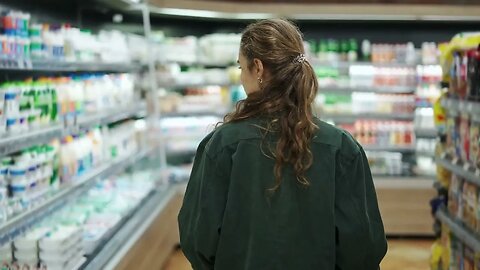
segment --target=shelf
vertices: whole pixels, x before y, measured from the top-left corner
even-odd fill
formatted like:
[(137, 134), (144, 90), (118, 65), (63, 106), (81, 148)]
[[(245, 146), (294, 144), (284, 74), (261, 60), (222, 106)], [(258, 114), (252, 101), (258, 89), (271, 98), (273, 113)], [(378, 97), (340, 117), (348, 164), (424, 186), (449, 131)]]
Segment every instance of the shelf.
[(351, 66), (363, 66), (388, 67), (399, 67), (414, 68), (418, 65), (417, 64), (401, 63), (376, 63), (364, 61), (351, 62), (345, 61), (321, 61), (317, 59), (309, 59), (309, 60), (314, 67), (322, 66), (324, 67), (343, 68), (347, 68)]
[(11, 134), (4, 137), (0, 138), (0, 156), (4, 156), (39, 144), (45, 143), (54, 138), (61, 137), (63, 129), (60, 123), (49, 127), (41, 128), (30, 131), (17, 134)]
[(369, 145), (364, 145), (363, 147), (365, 151), (384, 151), (393, 152), (410, 153), (415, 152), (415, 147), (414, 145), (410, 146), (389, 146)]
[(410, 86), (412, 87), (404, 86), (388, 86), (382, 87), (374, 86), (368, 87), (364, 86), (352, 87), (345, 87), (327, 86), (319, 87), (319, 93), (322, 94), (322, 93), (349, 94), (356, 92), (379, 93), (388, 93), (395, 94), (414, 93), (416, 86)]
[(122, 72), (137, 72), (141, 69), (141, 65), (130, 63), (104, 63), (94, 62), (76, 63), (56, 61), (33, 61), (30, 63), (20, 63), (16, 62), (9, 65), (4, 65), (0, 66), (0, 71), (5, 72), (14, 72), (37, 73), (66, 73), (89, 72), (110, 72), (115, 73)]
[(364, 119), (387, 120), (402, 120), (413, 121), (414, 117), (414, 114), (409, 114), (393, 113), (389, 114), (385, 113), (360, 113), (352, 114), (348, 113), (342, 114), (338, 113), (324, 113), (320, 112), (320, 118), (324, 120), (332, 120), (333, 122), (346, 123), (352, 123), (360, 119)]
[(435, 158), (435, 153), (433, 152), (426, 151), (424, 150), (420, 151), (416, 150), (415, 153), (418, 156), (426, 157)]
[(229, 111), (226, 109), (220, 109), (216, 111), (213, 110), (209, 111), (205, 110), (193, 111), (189, 111), (177, 112), (179, 111), (173, 112), (163, 112), (160, 114), (162, 118), (173, 117), (179, 117), (200, 116), (215, 116), (223, 118)]
[(76, 124), (72, 127), (64, 128), (59, 123), (49, 127), (40, 128), (25, 132), (16, 134), (10, 134), (0, 138), (0, 156), (4, 156), (9, 154), (14, 153), (38, 144), (46, 143), (53, 139), (73, 133), (79, 128), (90, 128), (96, 125), (103, 125), (123, 120), (135, 115), (144, 116), (146, 113), (146, 104), (142, 102), (138, 104), (119, 108), (100, 113), (79, 116)]
[(455, 174), (462, 177), (463, 178), (467, 181), (472, 183), (480, 187), (480, 169), (476, 169), (472, 168), (473, 167), (468, 164), (463, 164), (459, 161), (456, 162), (446, 158), (436, 158), (436, 163), (441, 166), (445, 168)]
[(450, 98), (446, 98), (441, 100), (441, 105), (450, 112), (455, 114), (466, 113), (470, 115), (480, 117), (480, 102), (461, 100)]
[(54, 212), (69, 202), (78, 197), (89, 189), (98, 179), (102, 179), (114, 174), (119, 173), (127, 167), (134, 164), (150, 154), (154, 153), (154, 149), (150, 149), (141, 151), (135, 154), (119, 158), (109, 163), (100, 166), (73, 180), (70, 184), (66, 184), (57, 191), (51, 191), (44, 201), (32, 207), (26, 211), (11, 218), (5, 222), (0, 224), (0, 246), (24, 232), (32, 226), (50, 214)]
[(166, 83), (161, 83), (157, 86), (164, 88), (178, 89), (193, 88), (203, 88), (211, 86), (231, 87), (237, 85), (239, 85), (229, 82), (218, 83), (211, 82), (213, 83), (206, 82), (204, 83), (174, 83), (170, 84)]
[(94, 113), (86, 115), (82, 115), (78, 117), (76, 123), (79, 128), (89, 128), (96, 125), (104, 125), (116, 122), (135, 116), (143, 117), (147, 114), (146, 109), (146, 105), (143, 101), (137, 104), (129, 105), (99, 113)]
[(473, 231), (466, 227), (460, 222), (454, 219), (444, 208), (440, 208), (435, 214), (438, 219), (443, 223), (447, 224), (453, 234), (461, 241), (471, 248), (476, 252), (480, 252), (480, 240), (477, 234), (476, 235)]
[(154, 221), (155, 218), (166, 208), (169, 201), (178, 193), (178, 189), (174, 186), (170, 186), (164, 190), (154, 191), (148, 196), (120, 222), (108, 237), (104, 237), (104, 243), (100, 245), (97, 251), (88, 258), (86, 263), (81, 268), (87, 270), (113, 269), (136, 243), (137, 241)]
[(175, 61), (169, 60), (165, 61), (159, 60), (156, 63), (160, 65), (175, 64), (177, 64), (181, 66), (190, 67), (190, 66), (208, 68), (218, 68), (223, 69), (234, 66), (238, 66), (238, 64), (233, 62), (229, 63), (225, 62), (216, 62), (188, 61)]
[(416, 137), (425, 138), (437, 138), (438, 134), (437, 130), (435, 129), (419, 129), (415, 128), (415, 131)]

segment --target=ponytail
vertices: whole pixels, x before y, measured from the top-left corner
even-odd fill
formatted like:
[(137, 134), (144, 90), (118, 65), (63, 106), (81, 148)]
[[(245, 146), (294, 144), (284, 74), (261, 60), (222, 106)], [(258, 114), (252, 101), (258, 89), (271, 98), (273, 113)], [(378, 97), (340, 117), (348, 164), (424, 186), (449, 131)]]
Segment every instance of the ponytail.
[(279, 188), (282, 180), (282, 172), (285, 165), (291, 165), (294, 171), (297, 181), (304, 186), (309, 186), (309, 181), (306, 176), (306, 171), (313, 165), (313, 157), (310, 147), (311, 141), (317, 128), (314, 122), (312, 107), (318, 88), (318, 82), (312, 67), (305, 57), (302, 36), (296, 27), (291, 23), (285, 20), (273, 19), (258, 22), (247, 27), (242, 36), (240, 51), (252, 65), (254, 58), (260, 59), (269, 75), (263, 83), (260, 91), (252, 93), (244, 100), (239, 102), (236, 111), (225, 117), (224, 122), (235, 122), (251, 117), (262, 117), (268, 120), (266, 126), (262, 128), (266, 134), (272, 132), (278, 134), (279, 139), (274, 149), (269, 148), (270, 153), (263, 153), (275, 160), (274, 171), (274, 184), (270, 191), (274, 191)]

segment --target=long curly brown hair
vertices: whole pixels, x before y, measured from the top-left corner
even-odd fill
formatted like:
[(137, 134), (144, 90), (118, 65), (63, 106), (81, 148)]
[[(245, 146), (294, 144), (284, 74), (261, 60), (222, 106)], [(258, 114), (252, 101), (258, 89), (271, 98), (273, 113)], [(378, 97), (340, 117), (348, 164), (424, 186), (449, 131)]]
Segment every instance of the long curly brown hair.
[(313, 156), (310, 147), (310, 143), (317, 128), (312, 111), (312, 104), (316, 96), (318, 84), (314, 71), (310, 63), (303, 58), (305, 52), (302, 35), (298, 28), (291, 22), (281, 19), (268, 19), (251, 24), (243, 31), (240, 47), (240, 53), (246, 58), (249, 70), (253, 68), (255, 58), (261, 61), (268, 75), (261, 84), (260, 91), (249, 94), (247, 98), (238, 103), (234, 112), (225, 116), (224, 123), (240, 121), (252, 117), (260, 117), (267, 120), (266, 125), (262, 127), (265, 136), (272, 133), (278, 134), (278, 140), (275, 146), (268, 148), (271, 155), (266, 155), (275, 159), (274, 174), (276, 184), (269, 190), (273, 191), (277, 190), (281, 183), (283, 167), (290, 164), (294, 170), (297, 181), (305, 186), (309, 186), (309, 181), (306, 177), (306, 171), (312, 166)]

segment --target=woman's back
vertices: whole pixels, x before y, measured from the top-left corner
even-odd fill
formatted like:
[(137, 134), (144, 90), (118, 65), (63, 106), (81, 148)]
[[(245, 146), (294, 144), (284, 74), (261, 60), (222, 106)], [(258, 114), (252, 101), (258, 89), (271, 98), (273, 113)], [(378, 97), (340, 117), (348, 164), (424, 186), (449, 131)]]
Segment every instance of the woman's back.
[(275, 185), (274, 169), (275, 161), (264, 152), (270, 143), (276, 144), (276, 135), (265, 137), (261, 127), (264, 122), (255, 117), (246, 120), (223, 125), (204, 139), (199, 147), (183, 207), (179, 217), (182, 248), (195, 269), (248, 270), (299, 269), (306, 270), (313, 269), (372, 270), (377, 268), (386, 251), (386, 242), (371, 176), (363, 150), (347, 133), (316, 119), (315, 123), (318, 127), (310, 146), (314, 164), (305, 172), (310, 185), (306, 186), (299, 183), (291, 166), (284, 166), (281, 184), (274, 192), (270, 188)]
[(280, 19), (258, 21), (248, 26), (242, 35), (238, 63), (241, 70), (241, 80), (248, 97), (238, 103), (235, 110), (224, 118), (224, 123), (202, 141), (198, 149), (183, 205), (179, 217), (181, 245), (184, 252), (195, 270), (209, 269), (234, 270), (376, 270), (386, 251), (386, 242), (372, 179), (364, 151), (350, 135), (313, 117), (312, 107), (318, 88), (318, 82), (313, 68), (306, 58), (301, 32), (291, 23)]

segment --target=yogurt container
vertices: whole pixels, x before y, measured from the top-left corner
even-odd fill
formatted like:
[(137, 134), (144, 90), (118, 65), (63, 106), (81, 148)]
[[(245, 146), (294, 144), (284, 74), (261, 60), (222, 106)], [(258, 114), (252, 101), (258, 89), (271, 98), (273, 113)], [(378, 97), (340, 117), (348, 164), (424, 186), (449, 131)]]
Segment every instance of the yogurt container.
[(46, 266), (46, 269), (51, 270), (74, 270), (79, 269), (81, 265), (85, 262), (86, 259), (82, 256), (78, 256), (78, 255), (64, 263), (60, 263), (53, 261), (43, 261), (41, 262), (42, 266)]
[(9, 168), (12, 163), (12, 158), (10, 157), (6, 157), (2, 159), (0, 163), (0, 180), (6, 181), (8, 178), (8, 172)]
[(50, 228), (45, 227), (41, 227), (29, 232), (25, 235), (14, 240), (14, 246), (16, 250), (33, 250), (38, 251), (38, 241), (44, 237), (50, 232)]
[(71, 248), (72, 249), (67, 250), (62, 253), (58, 252), (46, 252), (42, 251), (40, 254), (40, 260), (48, 266), (53, 265), (68, 265), (72, 260), (76, 260), (79, 256), (83, 256), (84, 253), (82, 248), (80, 244), (76, 246)]
[(8, 243), (0, 247), (0, 262), (9, 262), (13, 261), (12, 246), (12, 244), (10, 243)]
[(39, 241), (39, 246), (42, 251), (61, 251), (69, 249), (77, 243), (81, 239), (82, 235), (82, 231), (79, 227), (73, 226), (62, 226), (55, 231), (49, 234), (44, 238)]
[(14, 256), (17, 261), (24, 262), (38, 262), (38, 254), (36, 250), (23, 251), (17, 250), (14, 252)]

